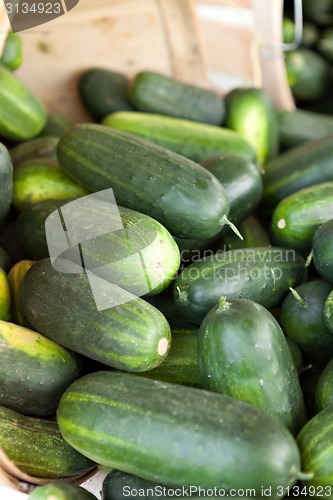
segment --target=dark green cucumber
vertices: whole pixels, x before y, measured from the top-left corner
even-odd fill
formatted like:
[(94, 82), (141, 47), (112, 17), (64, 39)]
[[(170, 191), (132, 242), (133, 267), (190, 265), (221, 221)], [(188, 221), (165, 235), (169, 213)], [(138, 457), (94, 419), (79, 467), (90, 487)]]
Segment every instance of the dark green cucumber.
[(198, 363), (197, 329), (193, 328), (191, 329), (172, 330), (172, 343), (170, 351), (168, 355), (160, 365), (154, 369), (147, 372), (140, 373), (140, 375), (156, 380), (196, 387), (202, 387)]
[(324, 311), (325, 323), (329, 330), (333, 333), (333, 291), (332, 291), (327, 298), (326, 303), (325, 301)]
[(332, 283), (333, 283), (333, 258), (332, 252), (333, 248), (333, 212), (332, 215), (332, 219), (327, 222), (318, 228), (314, 236), (312, 244), (313, 254), (313, 258), (314, 264), (316, 269), (323, 278)]
[(297, 373), (300, 374), (302, 373), (304, 367), (303, 364), (303, 357), (302, 352), (300, 348), (293, 339), (289, 338), (291, 337), (286, 336), (287, 343), (289, 347), (293, 360), (297, 370)]
[(294, 97), (298, 100), (304, 102), (313, 102), (323, 97), (328, 93), (330, 85), (330, 67), (327, 61), (321, 56), (311, 49), (302, 47), (290, 52), (286, 52), (285, 57), (285, 62), (288, 82)]
[(39, 137), (25, 141), (21, 143), (10, 149), (10, 154), (14, 167), (15, 167), (28, 160), (34, 160), (38, 158), (46, 159), (47, 158), (56, 159), (56, 149), (58, 142), (58, 137), (50, 136), (44, 137)]
[(189, 84), (178, 81), (173, 78), (157, 73), (150, 71), (142, 71), (135, 76), (128, 89), (128, 95), (131, 102), (136, 109), (144, 112), (170, 116), (213, 125), (219, 125), (223, 122), (225, 114), (225, 107), (223, 99), (213, 91)]
[(256, 165), (248, 159), (238, 155), (222, 155), (203, 162), (203, 166), (215, 176), (221, 183), (226, 191), (230, 207), (229, 218), (236, 225), (252, 212), (259, 203), (262, 197), (263, 189), (263, 184), (262, 177)]
[(22, 65), (23, 59), (22, 40), (17, 33), (9, 32), (5, 41), (5, 42), (0, 60), (0, 63), (8, 69), (13, 71), (17, 69)]
[(237, 133), (228, 129), (177, 118), (145, 113), (131, 112), (118, 112), (105, 117), (102, 123), (107, 126), (129, 133), (139, 136), (156, 144), (167, 148), (192, 160), (197, 162), (201, 162), (210, 158), (223, 154), (238, 154), (247, 158), (251, 161), (256, 161), (256, 153), (249, 143)]
[(15, 168), (13, 178), (13, 204), (17, 210), (21, 210), (25, 207), (36, 203), (43, 200), (79, 197), (87, 195), (89, 191), (79, 185), (65, 173), (63, 169), (57, 165), (56, 161), (51, 159), (42, 159), (38, 158), (25, 161)]
[(321, 411), (328, 406), (333, 403), (333, 360), (332, 358), (325, 367), (322, 372), (318, 380), (316, 391), (316, 402), (317, 410)]
[(307, 111), (302, 109), (297, 109), (294, 111), (279, 110), (278, 113), (280, 139), (282, 146), (288, 148), (300, 145), (307, 142), (321, 139), (333, 135), (333, 120), (332, 116), (326, 116), (320, 113), (316, 113), (311, 111)]
[(259, 163), (262, 163), (268, 159), (277, 155), (279, 147), (279, 140), (277, 114), (271, 97), (263, 90), (259, 88), (248, 88), (244, 87), (234, 89), (226, 95), (225, 99), (226, 105), (226, 111), (225, 126), (237, 132), (245, 138), (252, 146), (256, 152)]
[(57, 481), (35, 488), (29, 496), (29, 500), (94, 500), (98, 500), (94, 495), (78, 485), (69, 483), (64, 481)]
[(157, 381), (124, 373), (100, 372), (86, 376), (75, 382), (65, 393), (61, 400), (57, 414), (58, 423), (63, 437), (73, 446), (100, 464), (134, 474), (146, 479), (168, 485), (199, 486), (206, 488), (224, 488), (227, 492), (234, 488), (253, 488), (260, 497), (261, 487), (272, 486), (273, 492), (277, 485), (284, 487), (294, 483), (299, 474), (299, 453), (295, 442), (288, 430), (274, 417), (253, 406), (226, 396), (194, 388)]
[[(82, 228), (84, 228), (83, 241), (80, 245), (85, 268), (92, 270), (100, 277), (120, 286), (139, 296), (159, 293), (169, 285), (178, 271), (180, 260), (179, 250), (172, 237), (164, 227), (152, 218), (135, 211), (116, 206), (107, 197), (103, 199), (90, 196), (69, 202), (65, 200), (45, 200), (23, 210), (17, 220), (16, 231), (22, 248), (31, 258), (38, 260), (49, 256), (49, 244), (53, 257), (67, 258), (75, 262), (78, 257), (78, 250), (75, 243), (82, 240)], [(64, 222), (70, 229), (70, 238), (74, 244), (66, 251), (63, 247), (63, 228), (56, 225), (60, 213)], [(48, 243), (46, 237), (46, 228), (48, 232)]]
[(0, 227), (6, 218), (9, 211), (12, 200), (13, 190), (13, 168), (10, 156), (8, 151), (6, 147), (0, 142)]
[(255, 302), (243, 299), (227, 301), (223, 296), (217, 305), (207, 314), (200, 327), (198, 335), (198, 342), (199, 364), (202, 383), (205, 389), (227, 395), (254, 405), (278, 417), (289, 430), (295, 434), (301, 429), (306, 420), (306, 416), (303, 398), (296, 368), (284, 334), (278, 323), (269, 311)]
[(62, 136), (69, 128), (76, 123), (70, 118), (66, 116), (50, 113), (52, 114), (48, 114), (47, 120), (45, 125), (40, 135), (43, 137), (47, 137), (58, 138)]
[(79, 95), (84, 105), (90, 114), (98, 121), (102, 120), (107, 114), (119, 111), (134, 109), (127, 96), (127, 91), (129, 83), (129, 79), (121, 73), (101, 68), (92, 68), (81, 74), (78, 84)]
[(58, 147), (58, 158), (63, 169), (82, 185), (93, 191), (99, 191), (112, 187), (117, 203), (123, 206), (149, 215), (164, 225), (173, 235), (187, 238), (202, 239), (208, 238), (218, 233), (225, 223), (225, 218), (230, 211), (225, 191), (216, 178), (201, 166), (179, 155), (134, 136), (100, 125), (89, 124), (75, 126), (61, 137)]
[(303, 4), (304, 14), (307, 18), (319, 26), (323, 26), (333, 24), (333, 4), (332, 0), (315, 0), (317, 1), (309, 0), (303, 0)]
[(43, 416), (55, 413), (61, 396), (70, 384), (80, 376), (80, 371), (76, 358), (62, 347), (39, 334), (31, 330), (0, 320), (0, 347), (1, 353), (0, 376), (0, 404), (13, 410), (32, 416)]
[(280, 319), (281, 325), (285, 333), (297, 343), (310, 361), (315, 364), (326, 364), (333, 356), (333, 336), (326, 326), (324, 320), (324, 307), (328, 296), (333, 286), (324, 281), (317, 280), (315, 281), (310, 281), (299, 286), (285, 298), (282, 304), (280, 314)]
[(4, 270), (0, 268), (0, 320), (9, 321), (11, 317), (11, 296), (10, 287), (7, 275)]
[(10, 270), (8, 274), (8, 279), (10, 287), (12, 301), (11, 306), (11, 313), (12, 321), (17, 325), (24, 326), (28, 326), (21, 313), (18, 307), (18, 290), (21, 282), (24, 276), (28, 270), (35, 262), (30, 260), (21, 260), (14, 265)]
[(17, 141), (26, 140), (38, 135), (44, 126), (46, 121), (46, 111), (44, 106), (40, 100), (30, 92), (30, 91), (22, 82), (7, 69), (0, 64), (0, 136)]
[(33, 476), (44, 478), (59, 478), (75, 476), (93, 468), (95, 464), (90, 460), (79, 453), (66, 442), (61, 435), (57, 423), (49, 420), (44, 420), (25, 416), (15, 411), (4, 407), (0, 407), (0, 447), (14, 464), (24, 472)]
[(329, 182), (318, 184), (300, 190), (284, 199), (278, 204), (273, 213), (272, 222), (271, 226), (273, 243), (280, 245), (286, 248), (291, 248), (297, 251), (303, 251), (307, 252), (311, 248), (313, 236), (320, 225), (333, 218), (333, 181)]
[(265, 168), (265, 173), (263, 177), (264, 186), (262, 206), (267, 211), (272, 210), (280, 201), (294, 193), (308, 187), (328, 181), (333, 181), (333, 145), (332, 136), (310, 142), (289, 150), (271, 161), (266, 163)]
[(6, 250), (1, 247), (0, 248), (0, 268), (1, 268), (6, 272), (8, 272), (10, 268), (11, 260)]
[(181, 312), (192, 322), (199, 324), (212, 307), (217, 304), (222, 295), (230, 299), (244, 298), (252, 300), (268, 308), (279, 304), (287, 292), (290, 286), (296, 286), (304, 281), (306, 276), (306, 271), (304, 259), (293, 251), (281, 248), (261, 247), (259, 248), (249, 248), (226, 251), (220, 251), (213, 255), (202, 259), (192, 264), (181, 272), (175, 283), (174, 292), (174, 299)]
[(302, 470), (310, 475), (304, 484), (311, 495), (316, 491), (315, 495), (318, 499), (320, 494), (325, 498), (331, 498), (332, 494), (333, 480), (332, 472), (333, 468), (333, 455), (331, 452), (331, 442), (333, 415), (333, 405), (331, 405), (311, 418), (303, 428), (297, 438), (297, 442), (301, 453)]
[[(19, 292), (19, 308), (32, 328), (65, 347), (110, 366), (129, 371), (144, 371), (156, 367), (168, 353), (170, 341), (170, 328), (162, 313), (143, 300), (113, 284), (100, 279), (93, 280), (93, 273), (88, 277), (86, 273), (74, 274), (72, 263), (64, 259), (61, 272), (55, 271), (49, 259), (38, 261), (27, 273), (22, 280)], [(90, 288), (90, 281), (94, 289)]]
[(217, 240), (212, 247), (215, 253), (219, 250), (232, 250), (242, 248), (250, 248), (270, 246), (270, 240), (267, 232), (260, 222), (259, 219), (252, 215), (250, 215), (237, 226), (239, 231), (243, 238), (243, 240), (240, 239), (238, 235), (230, 231)]

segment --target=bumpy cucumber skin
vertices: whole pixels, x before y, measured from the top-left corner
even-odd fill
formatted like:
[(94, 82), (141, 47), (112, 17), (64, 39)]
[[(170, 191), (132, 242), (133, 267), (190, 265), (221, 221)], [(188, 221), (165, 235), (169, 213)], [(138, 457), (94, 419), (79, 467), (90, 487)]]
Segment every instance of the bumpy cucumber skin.
[(175, 282), (174, 293), (174, 299), (176, 304), (187, 319), (192, 322), (199, 325), (211, 308), (217, 304), (222, 295), (229, 299), (246, 298), (259, 303), (267, 308), (273, 307), (279, 303), (288, 291), (290, 286), (296, 286), (304, 281), (306, 276), (305, 260), (295, 252), (281, 248), (267, 247), (231, 250), (226, 252), (219, 252), (194, 263), (182, 271)]
[[(284, 199), (302, 189), (333, 180), (333, 145), (330, 136), (319, 140), (311, 141), (298, 147), (292, 149), (278, 156), (265, 164), (265, 172), (263, 178), (264, 185), (262, 207), (268, 212), (272, 211), (275, 206)], [(298, 130), (303, 130), (301, 124), (299, 124)], [(333, 118), (332, 120), (332, 135), (333, 133)]]
[(332, 214), (332, 219), (321, 226), (317, 230), (314, 235), (312, 249), (313, 247), (313, 258), (314, 264), (316, 269), (322, 277), (332, 283), (333, 288), (333, 256), (332, 252), (333, 248), (333, 212)]
[(243, 299), (227, 301), (224, 297), (207, 315), (200, 326), (198, 337), (199, 364), (202, 382), (205, 389), (227, 395), (254, 405), (278, 417), (287, 428), (295, 434), (299, 431), (306, 421), (306, 415), (302, 393), (295, 365), (284, 334), (276, 320), (269, 311), (255, 302)]
[(183, 157), (135, 136), (100, 125), (89, 124), (75, 126), (61, 137), (58, 147), (58, 157), (61, 165), (67, 173), (88, 189), (96, 191), (112, 188), (117, 202), (120, 205), (151, 216), (165, 226), (173, 235), (187, 238), (200, 239), (208, 238), (218, 233), (225, 223), (225, 217), (229, 212), (229, 205), (225, 191), (216, 178), (201, 166)]
[(5, 321), (0, 321), (0, 344), (2, 352), (0, 370), (0, 404), (14, 410), (25, 414), (39, 417), (55, 413), (61, 396), (70, 384), (80, 376), (80, 371), (77, 359), (74, 355), (55, 343), (35, 332)]
[(19, 308), (32, 328), (54, 341), (67, 348), (110, 366), (129, 371), (144, 371), (156, 367), (167, 355), (171, 340), (170, 327), (163, 315), (156, 309), (145, 301), (109, 283), (106, 291), (116, 300), (120, 294), (124, 303), (98, 311), (86, 273), (74, 274), (71, 262), (64, 261), (61, 273), (54, 270), (49, 258), (38, 262), (27, 272), (22, 281), (19, 291)]
[(128, 89), (128, 95), (131, 102), (136, 109), (145, 112), (176, 117), (214, 125), (220, 125), (223, 121), (225, 114), (225, 108), (224, 101), (221, 96), (212, 91), (178, 81), (172, 78), (150, 71), (142, 71), (135, 76)]
[(271, 98), (264, 90), (257, 88), (237, 88), (228, 93), (225, 98), (226, 104), (226, 112), (225, 125), (232, 130), (236, 131), (246, 139), (253, 147), (256, 151), (258, 162), (262, 163), (268, 159), (277, 155), (279, 147), (278, 122), (275, 108)]
[(329, 330), (333, 333), (333, 290), (328, 297), (325, 303), (324, 312), (325, 323)]
[(295, 290), (306, 303), (300, 302), (295, 298), (291, 292), (287, 296), (282, 303), (280, 313), (280, 322), (285, 333), (296, 342), (312, 363), (322, 365), (328, 362), (333, 356), (333, 336), (325, 324), (324, 315), (324, 306), (332, 287), (329, 283), (321, 280), (315, 280), (299, 285)]
[(296, 444), (288, 430), (274, 417), (259, 409), (235, 399), (194, 388), (152, 380), (123, 373), (100, 372), (83, 377), (68, 389), (61, 400), (57, 414), (58, 423), (64, 438), (78, 450), (82, 451), (102, 465), (113, 467), (149, 480), (171, 485), (200, 486), (207, 488), (255, 488), (257, 492), (261, 486), (286, 486), (295, 482), (299, 468), (299, 456)]
[(238, 134), (226, 128), (214, 126), (177, 118), (138, 112), (118, 112), (107, 116), (103, 119), (102, 123), (107, 126), (129, 133), (139, 136), (156, 144), (169, 149), (190, 159), (196, 162), (202, 162), (210, 158), (223, 154), (238, 154), (247, 158), (251, 161), (256, 161), (256, 153), (250, 144), (242, 137)]
[(12, 200), (13, 190), (13, 168), (10, 156), (8, 151), (6, 147), (0, 142), (0, 228), (4, 221), (9, 211)]
[(289, 248), (302, 252), (308, 252), (311, 248), (313, 236), (320, 225), (331, 219), (333, 214), (333, 181), (314, 185), (296, 192), (283, 200), (278, 204), (273, 213), (271, 226), (273, 243), (284, 247)]
[(238, 224), (247, 216), (252, 213), (261, 200), (263, 191), (263, 184), (262, 177), (257, 167), (254, 163), (243, 157), (238, 155), (221, 155), (220, 157), (214, 158), (203, 162), (203, 166), (215, 176), (220, 181), (227, 193), (230, 209), (229, 218), (234, 224)]
[(91, 493), (77, 485), (62, 481), (55, 481), (43, 486), (39, 486), (32, 491), (29, 496), (29, 500), (51, 500), (49, 499), (58, 500), (97, 500), (97, 498)]
[(322, 372), (318, 380), (316, 391), (316, 405), (319, 412), (326, 408), (328, 406), (333, 403), (333, 360), (331, 359), (329, 363), (325, 367)]
[(80, 474), (93, 468), (95, 464), (90, 460), (79, 453), (66, 442), (62, 437), (56, 422), (28, 417), (4, 407), (0, 407), (0, 447), (14, 463), (17, 467), (28, 474), (43, 478), (60, 478), (73, 476)]

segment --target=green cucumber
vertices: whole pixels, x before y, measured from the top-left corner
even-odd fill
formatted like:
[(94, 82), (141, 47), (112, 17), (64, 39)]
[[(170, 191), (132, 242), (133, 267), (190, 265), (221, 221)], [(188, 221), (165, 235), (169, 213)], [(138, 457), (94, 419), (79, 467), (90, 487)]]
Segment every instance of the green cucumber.
[(311, 186), (298, 191), (284, 199), (278, 204), (273, 213), (271, 226), (273, 243), (280, 245), (286, 248), (291, 248), (297, 251), (303, 251), (307, 252), (311, 249), (313, 236), (320, 225), (333, 218), (333, 181)]
[(36, 203), (43, 200), (79, 197), (87, 195), (89, 192), (78, 184), (66, 174), (62, 168), (58, 166), (55, 160), (38, 158), (25, 161), (14, 170), (13, 183), (13, 204), (17, 210), (21, 210), (25, 207)]
[(13, 186), (13, 168), (9, 153), (6, 147), (0, 142), (0, 227), (7, 216), (12, 202)]
[[(111, 200), (90, 196), (69, 202), (65, 200), (45, 200), (23, 210), (17, 219), (16, 230), (22, 249), (32, 258), (36, 260), (50, 256), (46, 236), (46, 228), (48, 228), (49, 243), (53, 256), (61, 255), (75, 262), (78, 255), (75, 243), (82, 240), (82, 227), (84, 231), (83, 241), (80, 245), (85, 268), (92, 269), (101, 277), (139, 296), (159, 293), (170, 284), (178, 270), (180, 263), (180, 257), (178, 248), (172, 237), (165, 228), (154, 219), (138, 212), (113, 205)], [(64, 224), (69, 227), (71, 240), (74, 245), (64, 252), (62, 237), (63, 228), (56, 225), (60, 213)]]
[(318, 411), (321, 411), (328, 406), (333, 403), (333, 360), (332, 358), (325, 367), (319, 377), (316, 389), (316, 404)]
[(123, 206), (149, 215), (164, 225), (173, 235), (187, 238), (200, 239), (208, 238), (217, 234), (225, 223), (229, 210), (226, 192), (216, 178), (201, 166), (179, 155), (134, 136), (101, 125), (89, 124), (75, 126), (61, 137), (58, 147), (58, 157), (61, 165), (67, 173), (88, 189), (98, 191), (112, 188), (117, 202)]
[(300, 348), (293, 339), (289, 338), (291, 337), (286, 336), (286, 338), (289, 348), (291, 352), (294, 363), (296, 367), (298, 375), (299, 374), (301, 374), (303, 370), (303, 357), (302, 352)]
[(77, 485), (62, 481), (57, 481), (35, 488), (29, 496), (29, 500), (98, 500), (93, 494), (89, 492), (85, 489)]
[(24, 472), (33, 476), (52, 479), (75, 476), (92, 469), (95, 464), (90, 460), (78, 452), (67, 443), (62, 437), (56, 422), (28, 417), (10, 409), (0, 406), (0, 447), (14, 464)]
[(207, 314), (200, 327), (198, 335), (198, 342), (199, 364), (202, 383), (205, 389), (227, 395), (254, 405), (277, 417), (294, 434), (300, 430), (306, 421), (306, 416), (303, 398), (295, 364), (283, 332), (272, 314), (256, 302), (242, 299), (228, 301), (223, 296), (217, 305)]
[(213, 125), (219, 125), (223, 122), (225, 114), (225, 106), (222, 97), (210, 90), (186, 83), (181, 82), (161, 74), (150, 71), (142, 71), (135, 76), (128, 89), (128, 95), (131, 102), (135, 108), (143, 112), (160, 114)]
[(326, 303), (325, 301), (324, 311), (325, 323), (329, 330), (333, 333), (333, 289), (332, 291), (327, 298)]
[[(314, 112), (301, 109), (296, 109), (295, 111), (279, 110), (278, 112), (279, 128), (280, 141), (282, 146), (289, 148), (300, 145), (307, 142), (321, 139), (333, 135), (333, 117)], [(321, 159), (319, 155), (317, 159)]]
[(326, 25), (333, 24), (333, 4), (332, 0), (315, 0), (317, 1), (309, 0), (303, 0), (303, 5), (304, 15), (310, 20), (316, 24), (320, 26), (324, 26)]
[(309, 419), (316, 415), (318, 412), (316, 401), (316, 390), (318, 382), (320, 376), (322, 371), (322, 367), (318, 368), (318, 367), (307, 366), (305, 370), (301, 373), (300, 377), (300, 381), (304, 398), (306, 408)]
[[(57, 343), (74, 351), (113, 367), (130, 371), (144, 371), (156, 367), (167, 355), (171, 338), (169, 326), (162, 313), (143, 300), (113, 284), (100, 279), (94, 280), (85, 273), (77, 274), (73, 273), (73, 263), (63, 260), (60, 272), (55, 271), (49, 258), (38, 262), (27, 272), (22, 281), (19, 291), (19, 308), (31, 327)], [(89, 283), (93, 284), (94, 295)]]
[(294, 483), (299, 474), (299, 453), (295, 442), (288, 430), (276, 418), (253, 406), (226, 396), (194, 388), (158, 381), (123, 373), (101, 372), (86, 376), (75, 382), (64, 394), (58, 407), (57, 420), (63, 437), (73, 446), (100, 464), (134, 474), (146, 479), (168, 485), (197, 486), (204, 488), (222, 488), (228, 492), (234, 488), (252, 488), (252, 496), (261, 492), (261, 487), (283, 488)]
[(0, 268), (1, 268), (6, 272), (8, 272), (10, 268), (11, 262), (11, 260), (6, 250), (1, 247), (0, 248)]
[(0, 136), (10, 140), (19, 141), (26, 140), (36, 136), (40, 133), (44, 126), (46, 121), (46, 111), (44, 106), (40, 100), (30, 92), (30, 91), (22, 82), (7, 69), (0, 64), (0, 99), (1, 103), (0, 110)]
[(10, 270), (8, 274), (8, 279), (10, 287), (12, 301), (11, 308), (11, 315), (13, 322), (17, 325), (23, 326), (27, 326), (26, 322), (23, 317), (18, 307), (18, 290), (21, 282), (23, 278), (26, 273), (35, 262), (30, 260), (21, 260), (14, 265)]
[(56, 160), (56, 149), (58, 142), (58, 138), (53, 136), (47, 136), (45, 137), (39, 137), (28, 140), (18, 144), (14, 147), (10, 149), (10, 154), (14, 167), (15, 167), (28, 160), (34, 160), (38, 158), (44, 159), (49, 158)]
[(172, 343), (170, 351), (168, 355), (160, 365), (154, 369), (147, 372), (143, 372), (138, 375), (157, 380), (196, 387), (201, 387), (201, 380), (198, 363), (197, 329), (193, 328), (189, 329), (172, 330)]
[(175, 283), (174, 292), (174, 299), (181, 312), (192, 322), (199, 324), (212, 307), (217, 304), (222, 295), (230, 299), (246, 298), (257, 302), (267, 308), (277, 305), (287, 293), (290, 286), (296, 286), (304, 281), (306, 276), (306, 271), (304, 259), (292, 250), (270, 247), (261, 247), (259, 248), (249, 248), (218, 252), (212, 256), (206, 257), (192, 264), (181, 272)]
[(312, 246), (313, 252), (313, 258), (314, 264), (316, 269), (323, 278), (332, 283), (333, 283), (333, 262), (332, 256), (333, 242), (333, 213), (332, 215), (332, 219), (327, 222), (318, 228), (314, 235), (313, 240)]
[(11, 317), (11, 296), (10, 287), (7, 275), (4, 270), (0, 268), (0, 320), (9, 321)]
[(102, 122), (106, 126), (139, 136), (160, 146), (167, 148), (192, 160), (197, 162), (201, 162), (213, 157), (223, 154), (238, 154), (245, 157), (251, 161), (256, 161), (256, 153), (249, 143), (237, 133), (228, 129), (177, 118), (138, 112), (119, 112), (106, 116)]
[(225, 234), (218, 240), (214, 243), (213, 248), (214, 252), (221, 250), (232, 250), (242, 248), (268, 247), (271, 243), (267, 232), (257, 217), (250, 215), (238, 225), (238, 229), (243, 238), (243, 241), (234, 233), (231, 231)]
[(280, 323), (285, 333), (296, 342), (312, 364), (326, 364), (333, 356), (333, 336), (326, 326), (324, 320), (324, 307), (328, 296), (333, 287), (333, 285), (321, 280), (314, 280), (300, 285), (290, 292), (284, 300), (281, 306), (280, 315)]
[(210, 159), (203, 162), (203, 166), (217, 178), (221, 183), (226, 191), (230, 207), (229, 218), (234, 224), (238, 224), (247, 216), (252, 213), (261, 200), (263, 191), (263, 184), (262, 177), (255, 164), (242, 156), (229, 154)]
[(145, 300), (158, 309), (166, 318), (172, 330), (182, 330), (193, 329), (193, 325), (187, 321), (187, 320), (182, 314), (177, 307), (174, 301), (172, 294), (170, 295), (167, 293), (161, 293), (154, 296), (146, 296)]
[(66, 116), (50, 113), (52, 114), (48, 114), (47, 120), (45, 125), (40, 135), (40, 136), (45, 137), (49, 137), (58, 138), (66, 132), (69, 128), (76, 123), (70, 118)]
[(263, 177), (264, 186), (262, 206), (266, 211), (272, 210), (280, 201), (302, 189), (309, 188), (314, 185), (329, 181), (333, 181), (333, 145), (332, 136), (307, 143), (289, 150), (271, 161), (266, 163), (265, 168), (265, 173)]
[(333, 405), (331, 405), (311, 418), (303, 428), (297, 438), (297, 441), (301, 455), (302, 466), (302, 470), (309, 475), (304, 485), (311, 496), (314, 494), (318, 498), (320, 494), (327, 498), (332, 498), (333, 476), (332, 477), (333, 464), (333, 455), (331, 450), (330, 441), (332, 433)]
[(39, 334), (31, 330), (0, 320), (0, 347), (1, 353), (0, 376), (0, 405), (22, 413), (26, 415), (39, 416), (51, 415), (56, 411), (60, 398), (69, 385), (81, 375), (76, 357), (62, 347)]
[(125, 110), (132, 110), (133, 108), (127, 96), (127, 90), (129, 83), (129, 79), (121, 73), (101, 68), (91, 68), (80, 75), (78, 87), (80, 97), (87, 111), (99, 122), (103, 118), (110, 113)]
[(226, 105), (226, 111), (225, 126), (228, 128), (237, 132), (245, 138), (252, 146), (256, 152), (259, 163), (262, 163), (268, 159), (277, 155), (279, 147), (279, 140), (277, 114), (271, 97), (263, 90), (259, 88), (247, 88), (243, 87), (234, 89), (226, 95), (225, 99)]
[(301, 47), (294, 51), (286, 52), (285, 57), (285, 62), (288, 82), (295, 99), (305, 102), (313, 102), (323, 97), (328, 93), (330, 76), (330, 67), (327, 61), (321, 56), (311, 49)]
[(22, 40), (17, 33), (9, 32), (7, 36), (0, 60), (0, 63), (8, 69), (13, 71), (17, 69), (22, 65), (23, 59)]

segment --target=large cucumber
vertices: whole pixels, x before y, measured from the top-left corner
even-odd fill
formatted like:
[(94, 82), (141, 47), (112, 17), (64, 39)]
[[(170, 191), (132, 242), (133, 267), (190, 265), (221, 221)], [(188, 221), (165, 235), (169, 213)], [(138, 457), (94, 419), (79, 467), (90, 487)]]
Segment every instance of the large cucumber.
[(199, 324), (212, 307), (217, 304), (222, 295), (230, 299), (245, 298), (255, 301), (268, 308), (277, 305), (288, 291), (289, 287), (298, 285), (304, 281), (306, 274), (305, 262), (302, 257), (293, 251), (280, 248), (262, 247), (260, 248), (249, 248), (226, 251), (218, 251), (215, 255), (206, 257), (192, 264), (181, 272), (175, 283), (174, 292), (175, 301), (182, 312), (190, 321)]
[(118, 112), (105, 117), (102, 123), (107, 126), (129, 133), (134, 134), (163, 147), (165, 147), (194, 161), (201, 162), (210, 158), (223, 154), (238, 154), (244, 156), (252, 161), (256, 161), (256, 153), (249, 143), (237, 133), (228, 129), (177, 118), (145, 113), (131, 112)]
[(13, 169), (11, 159), (8, 151), (6, 147), (0, 142), (0, 227), (5, 219), (9, 211), (12, 200), (13, 188)]
[(74, 383), (65, 393), (58, 408), (57, 418), (62, 435), (74, 447), (99, 463), (167, 485), (200, 486), (204, 488), (231, 489), (252, 488), (251, 496), (261, 496), (261, 487), (283, 488), (294, 483), (299, 474), (299, 454), (296, 444), (288, 430), (276, 418), (253, 406), (229, 397), (194, 388), (152, 380), (123, 373), (99, 372), (84, 377)]
[(220, 231), (229, 212), (227, 197), (225, 191), (216, 178), (201, 166), (168, 150), (156, 146), (140, 138), (100, 125), (76, 125), (61, 137), (58, 147), (58, 156), (60, 163), (66, 172), (91, 191), (98, 191), (112, 188), (117, 202), (121, 205), (149, 215), (163, 224), (173, 235), (187, 238), (202, 239), (213, 236)]
[(62, 437), (56, 422), (29, 417), (23, 415), (5, 407), (0, 407), (0, 447), (14, 464), (24, 472), (31, 475), (43, 478), (60, 478), (74, 476), (82, 473), (93, 468), (95, 464), (90, 460), (78, 452), (67, 443)]
[(22, 281), (19, 291), (19, 306), (23, 315), (34, 329), (54, 341), (72, 350), (108, 365), (129, 371), (145, 371), (153, 368), (163, 361), (168, 352), (170, 341), (170, 328), (164, 316), (156, 309), (145, 301), (106, 281), (89, 276), (85, 273), (77, 274), (73, 272), (73, 264), (69, 261), (62, 261), (62, 272), (55, 271), (49, 258), (38, 262), (27, 272)]
[(62, 347), (39, 334), (31, 330), (0, 320), (0, 349), (1, 353), (0, 376), (0, 404), (27, 415), (39, 416), (50, 415), (56, 411), (60, 398), (69, 385), (81, 375), (76, 357)]
[(228, 301), (223, 296), (219, 302), (206, 316), (199, 329), (198, 340), (199, 364), (203, 387), (209, 390), (230, 396), (252, 404), (276, 416), (295, 434), (300, 430), (306, 421), (306, 417), (303, 397), (295, 365), (284, 334), (274, 317), (266, 309), (255, 302), (242, 299)]

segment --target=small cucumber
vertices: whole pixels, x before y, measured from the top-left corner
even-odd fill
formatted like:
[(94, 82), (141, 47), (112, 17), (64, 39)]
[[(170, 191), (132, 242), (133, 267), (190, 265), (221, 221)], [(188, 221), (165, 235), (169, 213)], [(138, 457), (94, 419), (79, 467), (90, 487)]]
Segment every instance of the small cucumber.
[(225, 114), (225, 108), (224, 101), (221, 96), (210, 90), (186, 83), (181, 82), (161, 74), (150, 71), (142, 71), (135, 76), (128, 89), (128, 95), (131, 102), (136, 109), (144, 112), (175, 117), (213, 125), (220, 125), (223, 121)]
[(15, 167), (28, 160), (34, 160), (38, 158), (44, 159), (48, 158), (56, 160), (56, 147), (58, 143), (58, 138), (53, 136), (48, 136), (46, 137), (39, 137), (25, 141), (16, 145), (16, 146), (10, 149), (10, 154), (14, 167)]
[(63, 482), (57, 481), (35, 488), (29, 496), (29, 500), (98, 500), (93, 494), (89, 492), (85, 489), (77, 485), (62, 481)]
[(316, 280), (302, 284), (289, 293), (282, 303), (280, 314), (280, 321), (284, 332), (298, 344), (311, 363), (326, 364), (333, 356), (333, 336), (326, 326), (324, 319), (324, 308), (326, 300), (332, 289), (332, 285), (324, 281)]
[(26, 273), (35, 262), (30, 260), (21, 260), (14, 265), (10, 270), (8, 274), (8, 278), (11, 292), (12, 303), (11, 308), (11, 316), (14, 323), (21, 326), (28, 326), (21, 313), (18, 307), (18, 290), (21, 282), (23, 278)]
[(307, 252), (311, 249), (313, 236), (320, 225), (333, 218), (333, 181), (314, 185), (296, 192), (283, 200), (278, 204), (274, 211), (271, 225), (273, 242), (286, 248), (291, 248), (297, 251)]
[(95, 465), (93, 462), (81, 454), (69, 445), (62, 437), (56, 422), (49, 420), (44, 420), (25, 416), (8, 408), (0, 407), (0, 446), (12, 462), (20, 469), (24, 472), (36, 477), (54, 479), (74, 476), (92, 469)]
[(9, 32), (7, 36), (0, 60), (0, 63), (8, 69), (13, 71), (17, 69), (22, 65), (23, 59), (22, 40), (17, 33)]
[(11, 318), (11, 296), (10, 287), (7, 275), (4, 270), (0, 268), (0, 320), (9, 321)]
[(200, 326), (198, 337), (199, 364), (203, 388), (230, 396), (254, 405), (278, 417), (285, 426), (295, 434), (301, 429), (306, 420), (306, 416), (303, 397), (296, 368), (284, 334), (276, 320), (269, 311), (255, 302), (243, 299), (227, 301), (223, 296), (219, 302), (207, 315)]
[(5, 321), (0, 321), (0, 346), (1, 354), (0, 377), (0, 404), (27, 415), (38, 416), (50, 415), (56, 411), (60, 398), (69, 385), (80, 376), (78, 363), (74, 355), (52, 341), (33, 331)]
[(244, 88), (235, 88), (225, 96), (226, 110), (225, 126), (230, 129), (236, 131), (248, 141), (256, 151), (258, 161), (260, 164), (268, 159), (277, 155), (279, 147), (278, 123), (276, 111), (271, 97), (263, 90), (259, 88)]
[(314, 264), (316, 269), (322, 277), (332, 283), (333, 283), (333, 258), (332, 252), (333, 246), (333, 212), (332, 215), (332, 219), (319, 227), (315, 233), (313, 240), (313, 258)]
[(267, 247), (249, 248), (226, 251), (220, 251), (213, 255), (199, 260), (183, 270), (176, 280), (174, 290), (174, 299), (181, 312), (192, 322), (199, 324), (212, 307), (217, 304), (222, 295), (230, 299), (246, 298), (255, 301), (268, 308), (277, 305), (284, 297), (290, 286), (296, 286), (305, 280), (306, 272), (304, 259), (295, 252), (281, 248)]

